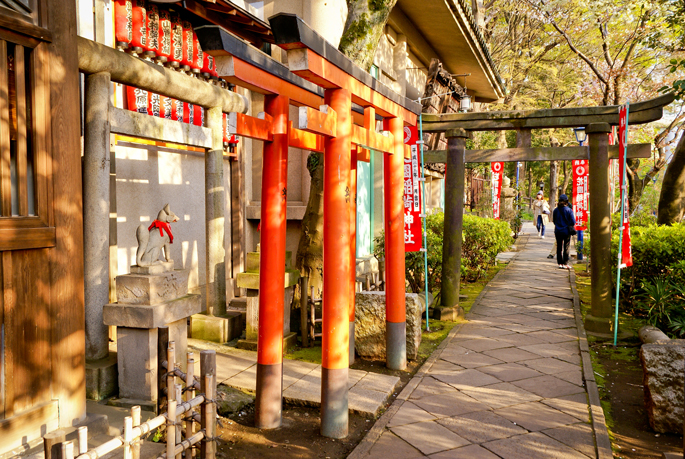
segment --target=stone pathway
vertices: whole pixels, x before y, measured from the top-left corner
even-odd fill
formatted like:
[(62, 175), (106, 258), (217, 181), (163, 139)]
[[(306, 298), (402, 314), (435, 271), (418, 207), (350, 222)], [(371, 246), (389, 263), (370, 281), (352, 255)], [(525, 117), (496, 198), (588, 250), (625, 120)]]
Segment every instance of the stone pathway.
[(547, 259), (553, 238), (539, 239), (532, 223), (524, 226), (525, 235), (519, 241), (519, 252), (485, 289), (467, 317), (468, 323), (455, 328), (348, 458), (386, 458), (390, 453), (394, 459), (432, 458), (507, 459), (562, 458), (612, 458), (611, 449), (592, 371), (574, 285), (574, 275), (557, 267), (556, 260)]
[[(217, 350), (217, 382), (238, 389), (251, 392), (256, 392), (256, 373), (257, 353), (213, 344), (198, 340), (188, 339), (189, 350), (212, 349)], [(400, 381), (398, 377), (351, 369), (348, 376), (349, 384), (348, 402), (350, 411), (367, 416), (375, 417), (387, 401)], [(321, 366), (313, 363), (284, 359), (283, 366), (283, 391), (284, 402), (297, 405), (320, 406), (321, 400)], [(196, 374), (199, 374), (199, 359), (196, 359)]]

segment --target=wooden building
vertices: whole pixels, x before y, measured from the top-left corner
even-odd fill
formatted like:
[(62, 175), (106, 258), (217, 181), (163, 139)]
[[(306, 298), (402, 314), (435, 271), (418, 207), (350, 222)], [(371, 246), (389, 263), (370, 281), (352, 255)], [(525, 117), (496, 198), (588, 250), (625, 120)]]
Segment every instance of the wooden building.
[(80, 135), (79, 98), (75, 3), (40, 0), (19, 0), (0, 3), (0, 242), (1, 257), (0, 334), (0, 454), (21, 446), (60, 426), (70, 426), (85, 418), (85, 360), (83, 266), (83, 244)]

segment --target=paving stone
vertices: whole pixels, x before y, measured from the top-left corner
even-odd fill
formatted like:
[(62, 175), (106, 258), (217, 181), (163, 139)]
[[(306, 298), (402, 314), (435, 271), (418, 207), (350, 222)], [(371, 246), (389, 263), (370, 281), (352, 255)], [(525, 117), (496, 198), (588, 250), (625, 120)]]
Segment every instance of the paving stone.
[(537, 356), (539, 358), (532, 360), (528, 360), (522, 363), (524, 365), (545, 374), (554, 374), (562, 372), (572, 371), (581, 369), (577, 365), (573, 365), (561, 360), (549, 357), (545, 358), (540, 358)]
[(579, 354), (578, 353), (575, 353), (571, 354), (561, 354), (557, 356), (558, 359), (570, 363), (579, 367), (581, 366), (581, 358)]
[(586, 392), (557, 398), (550, 398), (541, 400), (542, 403), (574, 417), (584, 422), (589, 422), (590, 418), (589, 413), (589, 407)]
[(445, 417), (458, 415), (478, 411), (488, 410), (489, 406), (474, 399), (464, 394), (455, 391), (455, 393), (434, 395), (420, 398), (412, 401), (416, 405), (426, 411), (438, 417)]
[(396, 413), (391, 419), (388, 424), (388, 427), (390, 427), (416, 423), (420, 422), (433, 421), (437, 417), (420, 408), (415, 404), (410, 401), (405, 401)]
[(500, 328), (504, 328), (513, 332), (522, 333), (526, 333), (539, 331), (544, 329), (536, 326), (532, 326), (520, 324), (515, 324), (511, 323), (513, 324), (508, 324), (500, 325)]
[(319, 405), (321, 401), (321, 390), (320, 381), (318, 384), (314, 382), (301, 379), (283, 391), (283, 397), (288, 401), (295, 404), (314, 405)]
[(578, 338), (578, 332), (574, 324), (573, 328), (565, 328), (553, 330), (553, 333), (566, 337), (570, 339), (577, 340)]
[(217, 382), (221, 383), (246, 370), (256, 365), (256, 353), (254, 356), (250, 354), (245, 355), (241, 352), (234, 355), (227, 355), (218, 353), (216, 354), (217, 368)]
[(423, 378), (423, 379), (417, 388), (411, 393), (410, 398), (414, 400), (435, 395), (446, 394), (452, 394), (457, 393), (457, 389), (449, 385), (436, 380), (432, 377), (428, 376)]
[(507, 343), (513, 346), (522, 346), (527, 345), (542, 344), (547, 342), (543, 340), (529, 334), (525, 333), (517, 333), (498, 337), (497, 336), (496, 340)]
[(363, 378), (367, 373), (366, 371), (350, 369), (348, 369), (348, 387), (352, 387), (353, 386)]
[(588, 456), (595, 457), (595, 446), (593, 430), (589, 424), (579, 423), (558, 428), (545, 430), (541, 432)]
[(355, 388), (378, 391), (388, 394), (393, 391), (400, 381), (399, 377), (375, 373), (368, 373), (353, 387)]
[(540, 400), (542, 397), (527, 391), (510, 383), (505, 382), (487, 386), (462, 390), (462, 393), (482, 402), (495, 409), (531, 401)]
[(478, 445), (470, 445), (452, 450), (434, 454), (429, 456), (432, 459), (497, 459), (500, 457), (495, 455), (486, 449)]
[(439, 359), (435, 362), (434, 362), (430, 369), (430, 374), (435, 374), (448, 373), (463, 370), (464, 368), (460, 366), (447, 361), (445, 360)]
[(556, 440), (541, 433), (534, 433), (523, 435), (495, 441), (481, 445), (503, 458), (510, 459), (530, 459), (534, 458), (555, 459), (588, 459), (586, 456)]
[[(427, 455), (464, 446), (469, 444), (469, 442), (446, 428), (434, 422), (426, 422), (416, 424), (394, 427), (391, 429), (396, 435)], [(392, 450), (385, 452), (385, 457)]]
[(489, 374), (504, 382), (508, 382), (540, 376), (542, 376), (542, 373), (527, 367), (521, 364), (513, 363), (488, 366), (479, 368), (479, 371)]
[(538, 355), (516, 348), (507, 348), (503, 349), (497, 349), (490, 351), (486, 351), (482, 353), (498, 359), (505, 362), (509, 363), (514, 362), (524, 361), (532, 359), (537, 359), (540, 357)]
[(389, 395), (387, 392), (378, 391), (361, 388), (356, 386), (348, 391), (348, 405), (350, 410), (366, 415), (376, 416), (386, 400), (388, 399)]
[(567, 335), (559, 333), (558, 332), (567, 329), (562, 329), (558, 330), (552, 330), (538, 331), (527, 334), (528, 335), (536, 338), (548, 343), (557, 343), (574, 340), (577, 340), (577, 336), (573, 338)]
[(490, 326), (486, 327), (478, 327), (473, 327), (466, 330), (462, 329), (455, 338), (458, 338), (452, 341), (457, 342), (461, 340), (475, 339), (479, 338), (490, 337), (496, 337), (500, 336), (509, 335), (515, 332)]
[(473, 443), (484, 443), (490, 441), (528, 433), (525, 429), (513, 423), (513, 422), (490, 411), (481, 411), (452, 417), (439, 419), (437, 422), (466, 439)]
[(583, 386), (583, 379), (582, 370), (578, 364), (575, 369), (571, 371), (568, 371), (554, 374), (554, 376), (558, 378), (579, 386)]
[[(560, 355), (573, 353), (574, 351), (570, 349), (565, 345), (569, 343), (558, 343), (556, 344), (543, 344), (523, 346), (519, 347), (522, 349), (539, 355), (545, 357), (557, 357)], [(578, 343), (574, 342), (569, 342), (576, 347), (575, 353), (579, 353)]]
[(585, 391), (583, 388), (550, 375), (546, 375), (538, 377), (514, 382), (513, 384), (523, 389), (538, 395), (544, 398), (551, 398), (574, 394)]
[(501, 348), (509, 347), (512, 345), (505, 343), (503, 343), (497, 340), (488, 338), (483, 338), (481, 339), (477, 339), (465, 341), (460, 342), (459, 345), (466, 348), (474, 351), (479, 352)]
[(532, 432), (573, 424), (577, 422), (575, 418), (539, 402), (531, 402), (507, 407), (495, 410), (494, 412), (499, 415)]
[(444, 373), (436, 373), (431, 371), (431, 375), (436, 379), (442, 382), (450, 385), (458, 389), (463, 389), (473, 387), (477, 387), (499, 383), (501, 381), (494, 377), (474, 369), (461, 370), (463, 371)]
[(256, 365), (255, 365), (239, 373), (223, 382), (223, 384), (239, 389), (251, 391), (256, 391)]
[(459, 365), (465, 368), (475, 368), (502, 363), (502, 361), (481, 353), (471, 351), (471, 352), (459, 355), (447, 354), (446, 356), (446, 352), (441, 353), (441, 358), (452, 363)]
[(392, 455), (393, 459), (413, 459), (426, 457), (422, 453), (405, 441), (400, 438), (390, 431), (385, 431), (376, 442), (370, 450), (368, 457), (387, 457), (389, 451), (392, 451)]

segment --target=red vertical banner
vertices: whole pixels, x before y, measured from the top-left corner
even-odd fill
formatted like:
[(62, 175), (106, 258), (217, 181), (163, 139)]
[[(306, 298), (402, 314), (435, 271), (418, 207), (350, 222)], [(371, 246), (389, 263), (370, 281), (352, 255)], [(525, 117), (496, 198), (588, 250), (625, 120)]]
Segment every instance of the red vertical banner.
[(572, 160), (573, 174), (573, 210), (576, 220), (575, 230), (579, 231), (583, 231), (587, 230), (589, 188), (588, 178), (589, 166), (587, 160)]
[(502, 186), (503, 170), (504, 162), (491, 162), (492, 182), (492, 194), (493, 216), (494, 219), (500, 219), (500, 198)]
[(404, 126), (404, 144), (410, 145), (411, 155), (410, 159), (404, 158), (404, 234), (405, 252), (412, 252), (419, 251), (422, 246), (422, 236), (421, 203), (417, 140), (418, 142), (418, 131), (416, 127)]
[(622, 268), (632, 266), (632, 250), (630, 236), (629, 211), (629, 203), (627, 193), (626, 173), (625, 169), (626, 165), (628, 122), (628, 104), (619, 107), (619, 131), (618, 135), (619, 145), (619, 182), (622, 207), (622, 232), (622, 243), (620, 264)]
[(129, 110), (134, 111), (141, 113), (148, 114), (148, 91), (132, 87), (127, 85), (126, 90), (127, 105)]

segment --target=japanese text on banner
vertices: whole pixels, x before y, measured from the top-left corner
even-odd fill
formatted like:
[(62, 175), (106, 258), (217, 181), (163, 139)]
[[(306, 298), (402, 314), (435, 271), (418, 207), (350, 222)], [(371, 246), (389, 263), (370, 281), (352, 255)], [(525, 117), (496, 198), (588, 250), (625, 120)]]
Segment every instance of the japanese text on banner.
[(404, 143), (410, 145), (411, 155), (411, 159), (404, 159), (404, 232), (405, 252), (420, 251), (422, 244), (421, 196), (420, 190), (418, 149), (417, 145), (418, 137), (418, 133), (416, 127), (405, 127)]
[(626, 182), (625, 177), (625, 169), (627, 145), (628, 115), (627, 105), (623, 105), (619, 107), (619, 132), (618, 136), (619, 144), (619, 181), (621, 200), (623, 204), (623, 211), (622, 209), (623, 220), (622, 224), (623, 228), (621, 258), (620, 263), (622, 268), (632, 266), (632, 250), (630, 236), (629, 211)]
[(588, 180), (588, 160), (572, 160), (573, 172), (573, 209), (576, 219), (576, 230), (581, 231), (587, 230), (589, 185)]
[(500, 198), (502, 186), (503, 170), (504, 162), (491, 162), (492, 180), (491, 184), (492, 186), (492, 197), (493, 215), (494, 219), (500, 219)]

